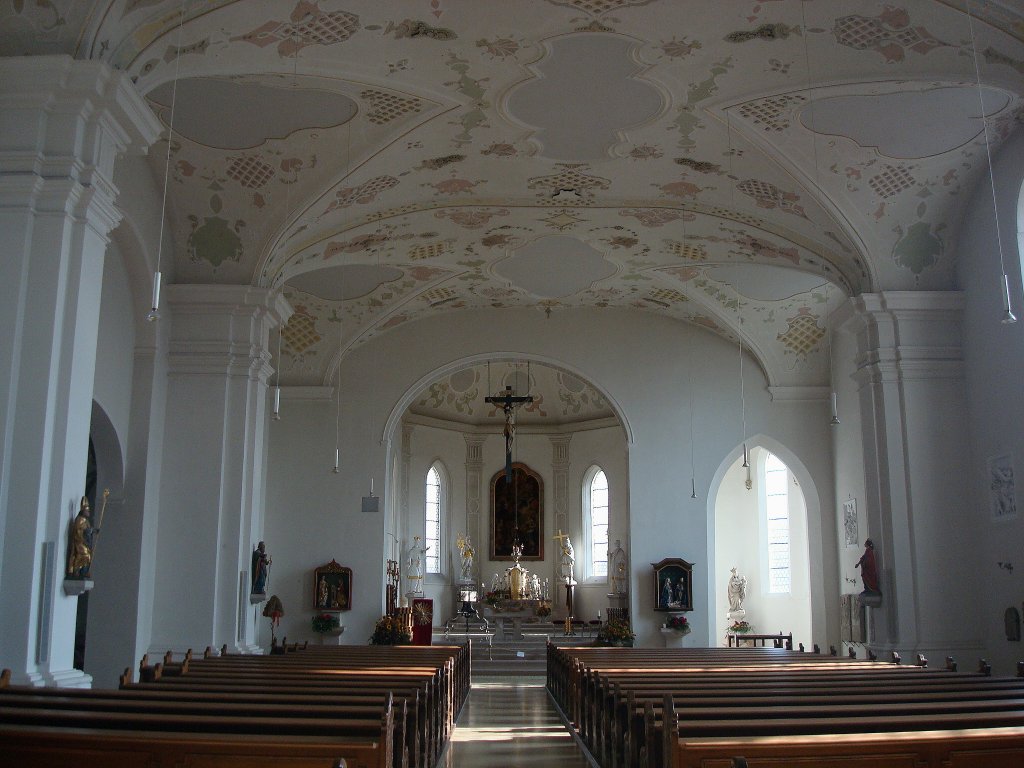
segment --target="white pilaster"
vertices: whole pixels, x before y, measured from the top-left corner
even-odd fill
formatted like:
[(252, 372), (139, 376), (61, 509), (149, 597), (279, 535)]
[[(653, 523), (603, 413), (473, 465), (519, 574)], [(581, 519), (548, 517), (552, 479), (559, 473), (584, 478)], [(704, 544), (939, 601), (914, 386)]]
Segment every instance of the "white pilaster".
[(0, 573), (0, 656), (10, 665), (16, 682), (87, 687), (91, 678), (72, 668), (77, 597), (67, 597), (62, 589), (69, 522), (83, 492), (91, 413), (103, 264), (109, 233), (120, 220), (112, 174), (117, 156), (127, 150), (142, 151), (159, 136), (159, 124), (126, 76), (101, 63), (76, 61), (64, 56), (0, 59), (0, 264), (0, 389)]
[[(568, 524), (568, 473), (570, 464), (569, 459), (569, 447), (573, 434), (557, 434), (549, 436), (552, 449), (552, 469), (553, 487), (552, 496), (554, 511), (554, 521), (553, 530), (571, 534), (576, 537), (576, 550), (582, 552), (582, 539)], [(560, 571), (560, 559), (559, 550), (555, 548), (555, 555), (552, 559), (554, 572), (551, 584), (558, 584)], [(577, 569), (576, 576), (581, 575)]]
[[(481, 518), (483, 487), (483, 446), (488, 436), (481, 434), (467, 434), (463, 436), (466, 443), (466, 533), (471, 539), (478, 553), (485, 552), (484, 543), (481, 538)], [(479, 555), (477, 567), (480, 571), (480, 580), (484, 578), (481, 564), (483, 557)]]
[[(262, 537), (265, 441), (269, 416), (267, 380), (270, 374), (269, 330), (288, 319), (292, 310), (277, 291), (247, 286), (217, 285), (171, 285), (166, 292), (172, 327), (169, 349), (167, 407), (154, 596), (152, 648), (177, 649), (226, 645), (241, 652), (256, 652), (255, 618), (260, 607), (248, 604), (251, 553)], [(274, 570), (271, 566), (268, 595), (274, 592)], [(189, 612), (179, 610), (183, 600), (188, 600)], [(273, 541), (267, 543), (267, 552), (273, 557)]]
[(968, 586), (974, 583), (957, 551), (970, 551), (973, 533), (965, 521), (965, 471), (968, 461), (966, 409), (961, 344), (962, 295), (958, 293), (916, 292), (865, 294), (852, 300), (858, 352), (854, 377), (859, 387), (867, 498), (868, 536), (874, 541), (884, 602), (872, 611), (870, 645), (880, 651), (896, 650), (901, 653), (950, 654), (968, 658), (981, 649), (974, 632), (975, 599)]

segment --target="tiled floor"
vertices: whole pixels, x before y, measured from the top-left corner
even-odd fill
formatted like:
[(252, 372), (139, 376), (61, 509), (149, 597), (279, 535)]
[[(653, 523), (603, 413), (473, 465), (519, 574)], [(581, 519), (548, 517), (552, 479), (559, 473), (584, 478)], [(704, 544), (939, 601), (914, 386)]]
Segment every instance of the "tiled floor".
[(474, 680), (471, 692), (458, 720), (450, 743), (440, 764), (444, 768), (548, 768), (589, 768), (591, 764), (562, 722), (544, 687), (544, 678), (519, 677)]

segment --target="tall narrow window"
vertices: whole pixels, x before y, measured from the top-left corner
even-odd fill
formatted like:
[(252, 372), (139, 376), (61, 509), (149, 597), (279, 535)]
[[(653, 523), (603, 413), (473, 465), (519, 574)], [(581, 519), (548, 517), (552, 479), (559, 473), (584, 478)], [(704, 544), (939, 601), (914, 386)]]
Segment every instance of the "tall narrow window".
[(607, 477), (599, 467), (594, 467), (585, 475), (584, 492), (584, 540), (586, 559), (583, 570), (586, 579), (607, 580), (609, 494)]
[(791, 561), (790, 538), (789, 493), (789, 471), (785, 464), (774, 455), (769, 453), (764, 464), (765, 486), (768, 574), (768, 593), (787, 594), (791, 592)]
[(427, 573), (441, 573), (441, 527), (442, 487), (441, 477), (436, 467), (432, 466), (426, 476), (425, 524), (425, 539), (424, 544), (427, 548), (425, 565)]

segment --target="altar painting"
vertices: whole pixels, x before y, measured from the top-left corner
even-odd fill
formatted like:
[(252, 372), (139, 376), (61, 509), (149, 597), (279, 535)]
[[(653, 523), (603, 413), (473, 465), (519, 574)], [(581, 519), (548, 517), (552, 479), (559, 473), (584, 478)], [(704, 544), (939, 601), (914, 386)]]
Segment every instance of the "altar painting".
[(490, 481), (491, 514), (490, 559), (496, 561), (513, 561), (512, 548), (518, 526), (518, 537), (523, 549), (520, 561), (538, 561), (544, 559), (543, 536), (544, 525), (543, 510), (543, 483), (539, 475), (522, 463), (513, 463), (512, 468), (513, 474), (512, 483), (507, 483), (504, 469), (496, 473)]
[(314, 569), (314, 608), (323, 611), (344, 611), (351, 610), (352, 588), (352, 572), (350, 568), (339, 565), (336, 561), (332, 560), (329, 564)]

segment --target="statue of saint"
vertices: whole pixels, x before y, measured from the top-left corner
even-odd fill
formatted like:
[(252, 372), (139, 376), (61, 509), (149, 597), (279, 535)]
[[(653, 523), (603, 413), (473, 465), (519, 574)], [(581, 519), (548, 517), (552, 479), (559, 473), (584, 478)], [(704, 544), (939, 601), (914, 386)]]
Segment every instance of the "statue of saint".
[(561, 557), (559, 569), (559, 574), (566, 584), (575, 584), (574, 575), (574, 550), (568, 535), (564, 535), (561, 540)]
[(251, 562), (252, 585), (251, 592), (253, 594), (261, 595), (266, 593), (269, 576), (269, 570), (272, 563), (272, 557), (267, 554), (264, 541), (260, 541), (252, 553)]
[(410, 583), (410, 591), (406, 594), (419, 595), (423, 594), (422, 586), (424, 575), (423, 559), (429, 548), (422, 545), (419, 536), (414, 536), (413, 544), (410, 547), (407, 554), (407, 578)]
[(673, 600), (673, 591), (671, 581), (667, 576), (662, 583), (662, 588), (660, 602), (660, 607), (669, 607)]
[(89, 578), (92, 560), (94, 539), (100, 529), (92, 527), (90, 512), (90, 504), (84, 495), (81, 499), (79, 512), (72, 522), (69, 540), (69, 552), (66, 571), (66, 577), (70, 579), (85, 579)]
[(460, 577), (462, 582), (472, 582), (472, 570), (475, 553), (468, 535), (464, 536), (459, 535), (456, 542), (460, 552), (461, 562), (461, 572)]
[(627, 569), (625, 552), (621, 546), (621, 541), (616, 539), (616, 550), (609, 552), (609, 571), (612, 589), (612, 593), (618, 595), (625, 595), (628, 591)]
[(746, 593), (746, 578), (737, 574), (737, 568), (734, 567), (730, 570), (732, 575), (728, 584), (728, 593), (729, 609), (730, 613), (737, 612), (743, 609), (743, 603)]
[(861, 574), (864, 586), (864, 591), (876, 593), (880, 593), (877, 566), (873, 543), (871, 539), (865, 540), (865, 550), (862, 556), (858, 561), (855, 566), (861, 568)]

